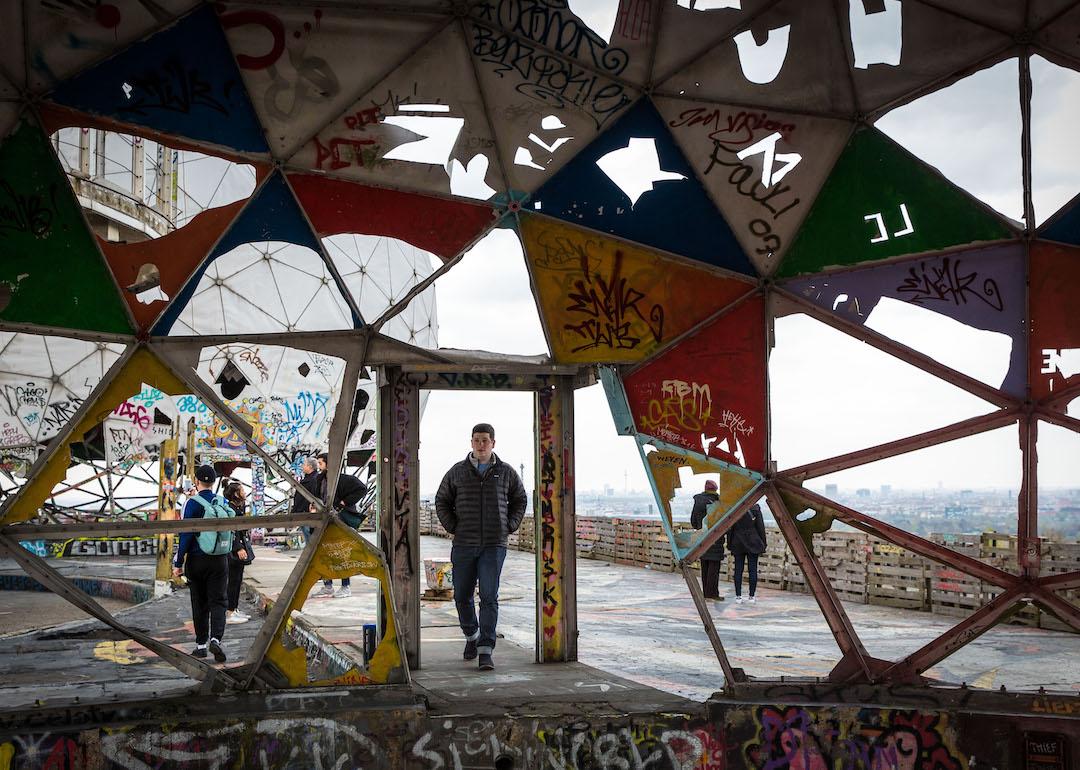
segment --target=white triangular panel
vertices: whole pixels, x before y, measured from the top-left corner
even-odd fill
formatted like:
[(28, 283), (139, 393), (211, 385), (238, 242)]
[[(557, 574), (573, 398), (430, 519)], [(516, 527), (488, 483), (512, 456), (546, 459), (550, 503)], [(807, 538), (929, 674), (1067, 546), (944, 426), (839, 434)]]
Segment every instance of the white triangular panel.
[(207, 269), (190, 301), (180, 314), (171, 333), (175, 335), (243, 334), (340, 329), (353, 328), (349, 310), (319, 254), (309, 248), (287, 243), (268, 242), (242, 245), (216, 259)]
[(31, 89), (48, 88), (167, 25), (176, 18), (200, 4), (197, 0), (155, 0), (151, 3), (144, 0), (111, 0), (107, 3), (95, 2), (52, 2), (48, 0), (27, 0), (30, 21), (29, 26), (30, 62), (28, 76)]
[(851, 134), (853, 125), (845, 121), (661, 97), (653, 99), (671, 132), (749, 256), (764, 274), (768, 274), (789, 246)]
[(267, 133), (267, 140), (275, 157), (287, 158), (323, 126), (340, 115), (356, 97), (412, 51), (445, 20), (425, 15), (389, 15), (312, 7), (289, 8), (260, 6), (250, 8), (236, 7), (236, 15), (247, 11), (250, 23), (223, 24), (253, 105)]
[[(653, 82), (662, 82), (678, 70), (692, 62), (722, 40), (727, 39), (736, 28), (754, 16), (769, 4), (769, 0), (663, 0), (659, 26), (660, 38), (656, 47), (652, 76)], [(640, 0), (623, 0), (622, 5), (639, 6)]]
[(640, 96), (636, 88), (614, 80), (609, 73), (621, 70), (622, 59), (609, 63), (606, 71), (601, 53), (591, 69), (586, 69), (568, 57), (534, 47), (481, 21), (471, 19), (464, 22), (469, 45), (486, 103), (493, 108), (492, 121), (499, 150), (511, 188), (528, 192), (535, 190), (602, 131), (609, 127)]
[(459, 24), (451, 24), (323, 129), (292, 158), (294, 164), (361, 181), (400, 188), (486, 199), (504, 188), (503, 179), (489, 125)]
[[(393, 305), (401, 301), (411, 289), (430, 275), (437, 260), (434, 256), (407, 243), (393, 238), (351, 234), (343, 234), (323, 238), (323, 245), (357, 304), (366, 323), (372, 323)], [(403, 341), (424, 347), (436, 347), (435, 338), (437, 323), (435, 316), (434, 288), (430, 288), (414, 299), (407, 309), (393, 318), (382, 332)]]

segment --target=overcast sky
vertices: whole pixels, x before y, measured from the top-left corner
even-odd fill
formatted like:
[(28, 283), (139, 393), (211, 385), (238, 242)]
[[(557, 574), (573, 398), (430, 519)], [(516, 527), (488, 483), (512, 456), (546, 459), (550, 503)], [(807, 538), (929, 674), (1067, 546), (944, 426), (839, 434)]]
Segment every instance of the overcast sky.
[[(802, 315), (778, 319), (770, 362), (774, 457), (783, 468), (924, 431), (993, 410), (989, 404)], [(1022, 217), (1017, 63), (1013, 59), (888, 114), (877, 126), (964, 188), (1014, 220)], [(437, 284), (440, 345), (527, 354), (547, 352), (518, 240), (511, 230), (494, 231)], [(894, 487), (1018, 488), (1020, 465), (1016, 430), (1010, 427), (811, 481), (809, 486), (821, 489), (830, 481), (848, 487), (890, 485)], [(471, 424), (489, 421), (497, 428), (497, 453), (516, 466), (524, 462), (527, 487), (532, 488), (532, 395), (525, 394), (439, 393), (432, 393), (421, 429), (421, 490), (433, 493), (446, 467), (466, 455)], [(1080, 75), (1035, 58), (1032, 68), (1034, 83), (1034, 187), (1037, 218), (1041, 222), (1080, 190), (1080, 149), (1073, 133), (1080, 122)], [(617, 436), (600, 385), (577, 392), (577, 489), (648, 487), (633, 439)], [(881, 321), (890, 333), (906, 335), (908, 344), (937, 356), (952, 366), (992, 370), (1001, 365), (1000, 336), (902, 314)], [(1040, 428), (1040, 486), (1080, 486), (1080, 435), (1046, 425)]]

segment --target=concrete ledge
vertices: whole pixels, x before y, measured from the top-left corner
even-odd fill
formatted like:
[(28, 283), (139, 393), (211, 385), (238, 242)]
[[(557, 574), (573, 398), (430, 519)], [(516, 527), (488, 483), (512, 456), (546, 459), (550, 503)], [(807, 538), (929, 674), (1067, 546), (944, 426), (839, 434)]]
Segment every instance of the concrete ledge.
[[(154, 598), (154, 589), (153, 585), (133, 581), (94, 577), (83, 577), (67, 576), (68, 580), (78, 588), (93, 597), (118, 599), (133, 604), (139, 604)], [(49, 590), (33, 578), (24, 574), (0, 574), (0, 591), (37, 591), (48, 592)]]

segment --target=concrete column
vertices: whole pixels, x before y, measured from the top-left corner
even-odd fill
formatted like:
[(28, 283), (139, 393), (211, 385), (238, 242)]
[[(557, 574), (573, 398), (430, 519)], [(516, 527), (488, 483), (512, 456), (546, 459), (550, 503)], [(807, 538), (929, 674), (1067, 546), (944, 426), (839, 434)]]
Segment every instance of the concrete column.
[(79, 173), (85, 178), (89, 178), (90, 174), (90, 135), (91, 129), (87, 128), (79, 128)]
[(554, 377), (550, 386), (538, 391), (535, 398), (535, 430), (537, 445), (536, 489), (534, 510), (537, 577), (537, 661), (542, 663), (577, 660), (576, 563), (576, 542), (573, 435), (574, 427), (574, 394), (572, 377)]
[(99, 129), (95, 131), (94, 170), (94, 178), (104, 180), (106, 169), (106, 131)]
[[(377, 433), (379, 450), (378, 477), (379, 500), (377, 528), (380, 548), (384, 551), (389, 565), (397, 629), (402, 638), (410, 669), (420, 669), (420, 574), (418, 509), (419, 501), (418, 457), (420, 411), (419, 390), (397, 367), (387, 367), (379, 391), (379, 421)], [(380, 622), (385, 606), (385, 596), (380, 603)]]

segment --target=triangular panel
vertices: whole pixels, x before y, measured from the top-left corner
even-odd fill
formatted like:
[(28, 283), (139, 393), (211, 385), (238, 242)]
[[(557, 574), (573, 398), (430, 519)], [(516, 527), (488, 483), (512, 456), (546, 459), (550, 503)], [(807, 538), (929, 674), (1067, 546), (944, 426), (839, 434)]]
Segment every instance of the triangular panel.
[(0, 320), (109, 332), (129, 333), (131, 328), (114, 284), (90, 233), (68, 184), (61, 174), (52, 149), (37, 126), (26, 119), (0, 147), (0, 179), (3, 189), (3, 216), (0, 222)]
[[(1020, 106), (1018, 60), (1014, 58), (970, 75), (946, 87), (891, 110), (875, 123), (875, 127), (927, 164), (939, 170), (953, 183), (1013, 220), (1023, 220), (1021, 144), (1022, 124)], [(972, 132), (958, 126), (978, 126), (977, 141), (973, 141)]]
[[(531, 23), (523, 20), (540, 18), (524, 0), (508, 0), (503, 8), (522, 15), (519, 32), (505, 33), (484, 18), (462, 20), (480, 87), (489, 108), (499, 151), (512, 189), (531, 193), (601, 132), (606, 130), (641, 95), (637, 89), (618, 79), (629, 63), (626, 54), (606, 48), (604, 41), (574, 19), (567, 28), (551, 23)], [(495, 4), (476, 4), (482, 17), (496, 10)], [(543, 48), (531, 44), (518, 37), (520, 31), (534, 38)], [(562, 14), (557, 8), (546, 6), (543, 13)], [(577, 63), (570, 54), (578, 53)]]
[(1051, 50), (1065, 54), (1075, 59), (1080, 57), (1080, 37), (1075, 33), (1080, 25), (1080, 6), (1076, 6), (1067, 12), (1055, 18), (1052, 23), (1044, 25), (1035, 36), (1036, 40)]
[(624, 378), (626, 394), (638, 431), (706, 456), (758, 471), (765, 471), (767, 437), (765, 308), (762, 296), (753, 296), (684, 339), (662, 354)]
[(642, 361), (657, 349), (753, 289), (749, 283), (720, 276), (662, 256), (657, 253), (542, 217), (527, 215), (521, 216), (521, 231), (552, 353), (558, 362), (600, 362), (629, 363)]
[(71, 461), (71, 444), (82, 439), (84, 434), (108, 416), (117, 405), (141, 392), (144, 383), (171, 395), (178, 395), (189, 391), (151, 352), (143, 348), (134, 352), (130, 358), (103, 391), (65, 441), (55, 449), (55, 453), (24, 487), (20, 490), (19, 497), (6, 512), (3, 518), (5, 524), (17, 523), (32, 518), (59, 482), (63, 480)]
[(1080, 194), (1064, 207), (1049, 220), (1039, 232), (1039, 237), (1072, 245), (1080, 245)]
[[(30, 87), (36, 90), (51, 87), (68, 77), (170, 22), (174, 18), (198, 5), (198, 0), (154, 0), (153, 4), (140, 0), (113, 0), (109, 2), (61, 3), (27, 0), (26, 5), (35, 11), (29, 15)], [(18, 3), (13, 1), (5, 4), (13, 6)]]
[(789, 245), (853, 130), (849, 122), (771, 111), (766, 113), (733, 106), (658, 97), (654, 99), (667, 125), (747, 253), (762, 274), (770, 274)]
[(974, 200), (877, 131), (869, 128), (856, 131), (821, 191), (793, 245), (780, 266), (780, 274), (786, 276), (819, 271), (828, 267), (856, 264), (976, 242), (1006, 239), (1014, 235), (1006, 225)]
[(494, 141), (460, 26), (452, 23), (340, 116), (330, 122), (292, 158), (294, 164), (376, 184), (485, 199), (505, 190)]
[(931, 86), (942, 79), (1009, 46), (1012, 41), (1008, 35), (918, 2), (885, 1), (883, 10), (872, 12), (864, 2), (843, 3), (847, 11), (841, 17), (844, 39), (850, 46), (848, 53), (858, 106), (862, 113), (871, 113), (917, 90)]
[(966, 371), (962, 361), (968, 359), (967, 350), (954, 351), (959, 358), (924, 349), (910, 336), (896, 340), (1021, 399), (1025, 397), (1027, 361), (1026, 314), (1024, 247), (1017, 244), (947, 254), (793, 280), (784, 284), (784, 288), (809, 300), (849, 322), (867, 326), (895, 339), (895, 330), (912, 334), (917, 330), (939, 342), (946, 336), (934, 330), (933, 319), (921, 316), (918, 322), (903, 322), (901, 308), (882, 308), (882, 316), (897, 319), (897, 324), (874, 316), (883, 300), (904, 303), (944, 316), (971, 328), (1006, 336), (1005, 345), (980, 346), (980, 363), (987, 365), (991, 350), (1004, 350), (1006, 355), (997, 357), (996, 376), (984, 380), (984, 371)]
[(533, 195), (533, 207), (545, 214), (629, 240), (744, 274), (755, 274), (732, 231), (698, 181), (694, 170), (673, 140), (663, 120), (649, 100), (642, 100), (546, 183)]
[(289, 174), (289, 180), (319, 236), (349, 233), (386, 236), (401, 239), (448, 261), (494, 223), (493, 209), (488, 206), (444, 199), (430, 196), (369, 187), (354, 183), (305, 174)]
[[(706, 0), (666, 0), (660, 4), (659, 30), (660, 36), (655, 49), (652, 76), (653, 83), (662, 82), (679, 69), (692, 64), (721, 40), (727, 40), (736, 27), (757, 15), (762, 9), (770, 4), (770, 0), (742, 0), (738, 2)], [(621, 4), (630, 20), (636, 19), (633, 13), (641, 4), (633, 0), (622, 0)], [(656, 33), (647, 28), (645, 32)]]
[[(101, 247), (140, 329), (148, 329), (164, 308), (163, 303), (176, 296), (205, 259), (244, 206), (246, 201), (239, 201), (228, 205), (206, 210), (198, 214), (180, 230), (175, 230), (157, 239), (131, 243), (112, 242), (98, 239)], [(138, 296), (156, 285), (160, 292), (155, 299), (153, 295)]]
[[(389, 15), (314, 7), (301, 8), (231, 5), (219, 17), (255, 109), (266, 130), (271, 149), (277, 157), (286, 158), (325, 124), (340, 116), (361, 89), (367, 87), (396, 62), (400, 61), (434, 30), (438, 17), (414, 15)], [(395, 98), (398, 94), (383, 94), (383, 98)]]
[[(1032, 83), (1031, 114), (1032, 195), (1037, 225), (1043, 227), (1051, 217), (1057, 221), (1061, 216), (1056, 213), (1074, 201), (1080, 191), (1080, 170), (1073, 128), (1075, 120), (1069, 117), (1072, 106), (1080, 103), (1080, 72), (1049, 61), (1039, 56), (1032, 56), (1030, 62)], [(1073, 210), (1071, 228), (1063, 222), (1053, 239), (1080, 244), (1080, 215)]]
[(189, 15), (172, 26), (63, 83), (51, 94), (51, 98), (60, 104), (153, 130), (246, 152), (265, 152), (267, 148), (263, 133), (250, 103), (232, 54), (212, 9), (208, 6)]
[(212, 254), (194, 273), (154, 327), (154, 334), (166, 334), (183, 309), (187, 306), (206, 271), (214, 260), (246, 244), (260, 244), (270, 242), (293, 244), (315, 252), (319, 252), (319, 245), (285, 180), (279, 173), (274, 173), (257, 192), (215, 247)]
[(1030, 381), (1032, 398), (1040, 399), (1080, 383), (1080, 313), (1076, 312), (1076, 299), (1080, 294), (1080, 249), (1036, 242), (1032, 244), (1030, 256), (1030, 306), (1031, 320)]
[(962, 16), (974, 22), (981, 23), (1006, 31), (1020, 32), (1026, 24), (1025, 13), (1025, 4), (1015, 2), (1015, 0), (982, 0), (977, 3), (972, 3), (967, 0), (933, 0), (934, 5)]
[(853, 116), (855, 111), (846, 56), (834, 42), (840, 39), (840, 28), (833, 4), (823, 5), (797, 0), (781, 0), (754, 18), (749, 27), (724, 40), (663, 82), (660, 93), (716, 102)]

